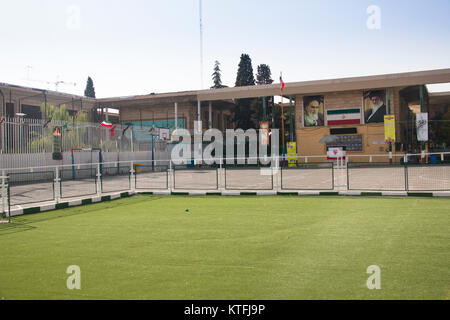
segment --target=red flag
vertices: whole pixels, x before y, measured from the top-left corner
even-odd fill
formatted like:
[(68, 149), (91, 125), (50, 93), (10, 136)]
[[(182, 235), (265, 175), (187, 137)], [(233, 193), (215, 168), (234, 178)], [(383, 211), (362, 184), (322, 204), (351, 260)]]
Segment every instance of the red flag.
[(111, 127), (110, 131), (110, 135), (111, 137), (114, 136), (114, 131), (116, 127), (116, 124), (115, 124)]
[(285, 86), (285, 84), (282, 79), (282, 75), (280, 73), (280, 86), (281, 94)]
[(110, 127), (112, 127), (112, 123), (105, 121), (103, 121), (100, 125), (104, 127), (112, 128)]

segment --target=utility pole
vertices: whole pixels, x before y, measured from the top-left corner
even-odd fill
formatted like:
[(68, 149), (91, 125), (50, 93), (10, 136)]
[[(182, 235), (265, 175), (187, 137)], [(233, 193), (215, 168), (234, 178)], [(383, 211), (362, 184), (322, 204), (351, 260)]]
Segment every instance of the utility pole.
[[(387, 88), (388, 102), (388, 112), (389, 116), (391, 114), (391, 110), (390, 95), (390, 88)], [(389, 141), (389, 163), (392, 164), (392, 143), (393, 142)], [(395, 127), (395, 124), (394, 125)]]

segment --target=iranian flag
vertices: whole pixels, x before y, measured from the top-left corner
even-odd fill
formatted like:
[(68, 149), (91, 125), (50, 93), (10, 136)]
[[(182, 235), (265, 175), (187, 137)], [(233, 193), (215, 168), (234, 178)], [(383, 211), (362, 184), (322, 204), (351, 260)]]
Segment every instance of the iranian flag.
[(327, 125), (331, 126), (332, 125), (356, 124), (361, 124), (361, 112), (359, 108), (352, 108), (350, 109), (343, 109), (327, 110)]
[(112, 123), (105, 121), (104, 120), (101, 124), (101, 126), (111, 128), (112, 127)]
[(283, 80), (282, 79), (282, 75), (280, 72), (280, 87), (281, 93), (282, 93), (285, 86), (285, 84)]

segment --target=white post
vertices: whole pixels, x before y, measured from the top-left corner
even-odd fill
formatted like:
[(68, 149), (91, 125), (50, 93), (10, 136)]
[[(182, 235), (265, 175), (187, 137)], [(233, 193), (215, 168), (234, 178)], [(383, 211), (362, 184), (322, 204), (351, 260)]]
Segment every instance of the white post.
[(208, 121), (209, 125), (209, 129), (213, 128), (212, 127), (212, 101), (209, 101), (209, 119)]
[(224, 179), (223, 178), (223, 174), (222, 163), (223, 159), (222, 158), (219, 160), (219, 164), (218, 179), (218, 188), (219, 190), (222, 189)]
[(130, 127), (131, 131), (131, 137), (130, 135), (131, 143), (131, 152), (134, 152), (133, 137), (133, 129), (131, 128)]
[(174, 103), (175, 115), (175, 129), (179, 128), (177, 127), (178, 123), (178, 103), (176, 102)]
[(404, 157), (404, 163), (407, 163), (408, 159), (407, 154), (405, 154)]
[(7, 199), (6, 190), (6, 181), (5, 170), (2, 170), (2, 177), (1, 175), (2, 183), (1, 189), (2, 191), (2, 214), (5, 213), (6, 203)]
[(7, 130), (4, 130), (4, 126), (6, 125), (6, 114), (4, 120), (1, 124), (0, 126), (1, 138), (2, 136), (1, 146), (2, 144), (1, 151), (3, 153), (5, 153), (5, 131)]
[(445, 161), (444, 160), (444, 153), (441, 153), (441, 162)]
[(281, 169), (279, 161), (279, 157), (280, 156), (276, 157), (275, 166), (275, 184), (274, 189), (278, 191), (280, 188), (281, 190), (280, 176), (281, 178)]
[(173, 161), (169, 160), (169, 161), (168, 178), (167, 176), (168, 180), (168, 188), (169, 192), (172, 192), (172, 181), (173, 177), (172, 170), (172, 162)]
[(59, 168), (57, 167), (55, 167), (55, 202), (58, 203), (59, 203), (60, 197), (61, 183), (59, 175)]
[(97, 163), (97, 176), (96, 174), (97, 178), (97, 196), (100, 196), (102, 192), (101, 179), (100, 163)]
[(201, 119), (201, 101), (198, 101), (198, 105), (197, 107), (198, 111), (197, 109), (198, 114), (197, 118), (199, 119), (197, 119), (200, 123)]
[(130, 169), (130, 187), (132, 192), (134, 193), (136, 189), (135, 178), (134, 162), (132, 161), (131, 160)]
[(373, 162), (373, 158), (372, 155), (370, 155), (369, 160), (370, 164), (371, 163)]

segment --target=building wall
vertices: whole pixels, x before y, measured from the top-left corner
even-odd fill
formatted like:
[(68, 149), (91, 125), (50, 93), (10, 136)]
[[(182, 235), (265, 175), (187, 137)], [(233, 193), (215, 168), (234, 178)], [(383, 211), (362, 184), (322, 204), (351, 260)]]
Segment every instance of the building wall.
[[(120, 111), (120, 122), (135, 121), (150, 121), (167, 120), (165, 119), (173, 120), (175, 117), (175, 110), (173, 102), (159, 105), (144, 104), (140, 106), (121, 106)], [(178, 111), (177, 113), (178, 119), (185, 119), (186, 129), (193, 130), (194, 128), (194, 123), (198, 118), (196, 102), (180, 102), (178, 105)], [(232, 111), (227, 108), (219, 108), (212, 106), (212, 127), (220, 130), (224, 130), (226, 125), (226, 117), (232, 115)], [(209, 113), (209, 104), (203, 103), (201, 107), (201, 117), (203, 129), (208, 129)]]
[[(4, 95), (5, 106), (3, 105), (3, 99), (0, 95), (0, 116), (2, 117), (6, 116), (5, 111), (6, 104), (7, 105), (11, 103), (13, 105), (14, 115), (8, 114), (11, 118), (17, 113), (26, 111), (21, 109), (19, 103), (23, 106), (33, 107), (37, 109), (33, 113), (33, 118), (36, 118), (37, 113), (39, 115), (40, 107), (45, 102), (44, 96), (35, 91), (27, 91), (15, 89), (1, 88)], [(95, 102), (91, 100), (83, 100), (82, 105), (80, 102), (79, 97), (74, 97), (73, 104), (70, 96), (63, 96), (55, 95), (51, 93), (47, 93), (47, 105), (52, 105), (56, 106), (64, 104), (68, 110), (74, 110), (78, 112), (82, 111), (86, 112), (90, 112), (95, 105)], [(30, 116), (25, 116), (25, 118), (30, 118)]]
[[(304, 127), (303, 122), (303, 95), (297, 95), (295, 101), (295, 124), (296, 130), (297, 152), (298, 156), (323, 156), (319, 158), (311, 158), (307, 161), (322, 161), (326, 160), (326, 144), (319, 141), (330, 134), (330, 128), (357, 128), (357, 134), (362, 135), (362, 151), (348, 151), (351, 161), (369, 161), (370, 158), (362, 155), (385, 155), (385, 157), (373, 157), (372, 160), (385, 162), (388, 161), (388, 145), (384, 143), (384, 123), (376, 123), (364, 124), (364, 117), (363, 94), (364, 90), (357, 90), (355, 91), (325, 93), (325, 94), (316, 93), (324, 96), (324, 124), (326, 124), (326, 111), (331, 110), (351, 108), (360, 108), (361, 112), (361, 124), (357, 125), (319, 126), (321, 127)], [(400, 132), (399, 119), (403, 114), (400, 109), (400, 103), (399, 90), (392, 88), (390, 100), (391, 102), (391, 113), (396, 116), (396, 138), (398, 141), (401, 137)], [(395, 147), (393, 144), (393, 151), (395, 154)], [(387, 96), (385, 103), (387, 106)], [(304, 159), (299, 160), (304, 162)]]

